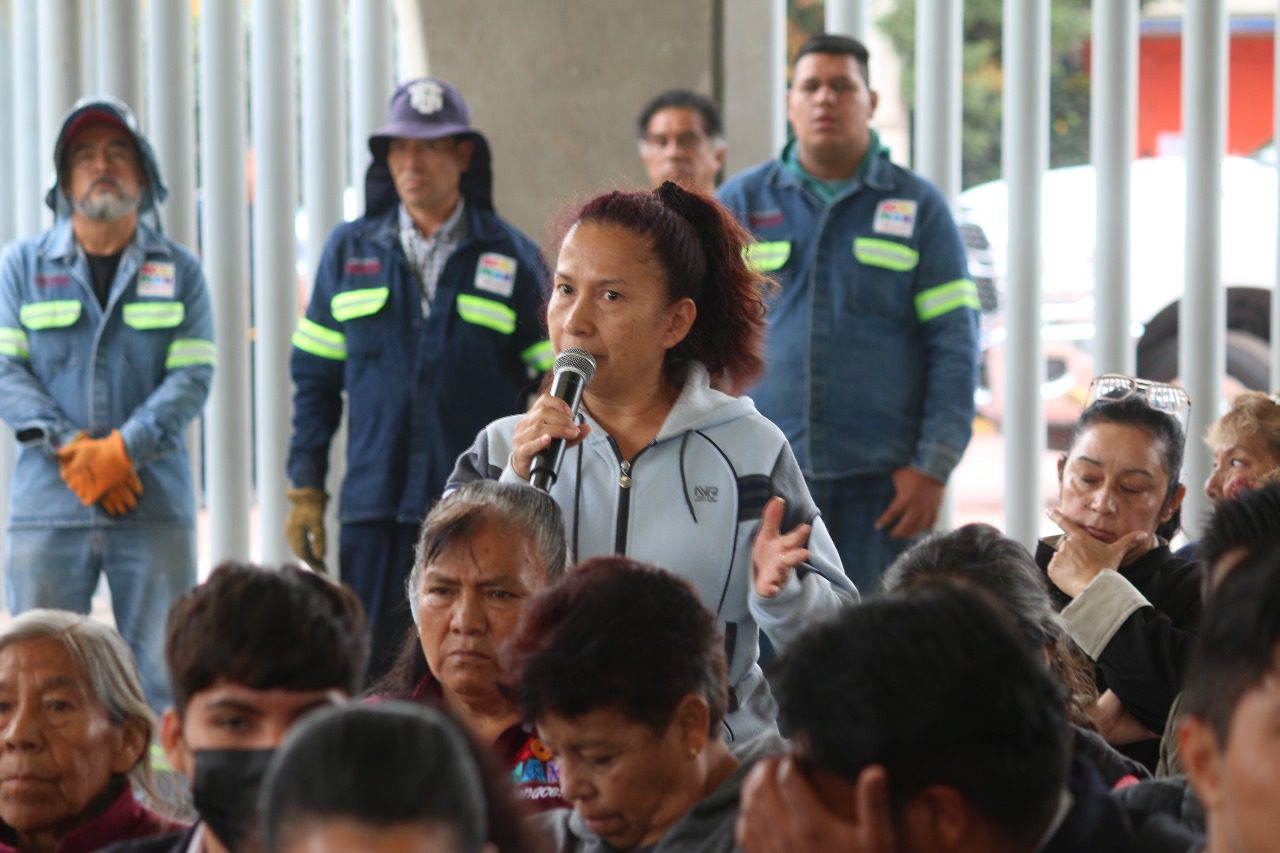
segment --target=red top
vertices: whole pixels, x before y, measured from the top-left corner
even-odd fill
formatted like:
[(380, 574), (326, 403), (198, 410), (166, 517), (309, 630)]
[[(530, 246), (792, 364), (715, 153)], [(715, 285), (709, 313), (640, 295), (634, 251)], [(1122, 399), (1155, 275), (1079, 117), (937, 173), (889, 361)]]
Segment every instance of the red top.
[[(104, 811), (64, 835), (55, 848), (58, 853), (92, 853), (117, 842), (139, 839), (183, 829), (186, 825), (167, 820), (144, 806), (135, 799), (131, 786), (126, 779), (117, 796)], [(0, 853), (17, 853), (21, 849), (10, 842), (16, 842), (12, 828), (4, 826), (0, 840)]]

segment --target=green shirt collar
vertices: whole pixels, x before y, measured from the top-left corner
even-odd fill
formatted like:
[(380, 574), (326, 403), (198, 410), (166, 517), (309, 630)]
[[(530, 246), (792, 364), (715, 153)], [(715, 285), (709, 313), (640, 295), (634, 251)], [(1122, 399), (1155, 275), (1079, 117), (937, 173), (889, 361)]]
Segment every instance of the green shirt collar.
[(874, 158), (883, 151), (877, 132), (873, 129), (869, 129), (869, 143), (866, 153), (851, 177), (843, 180), (825, 181), (812, 176), (800, 163), (795, 139), (790, 140), (782, 151), (782, 160), (785, 166), (804, 182), (818, 197), (824, 205), (829, 205), (856, 183), (861, 182), (865, 176)]

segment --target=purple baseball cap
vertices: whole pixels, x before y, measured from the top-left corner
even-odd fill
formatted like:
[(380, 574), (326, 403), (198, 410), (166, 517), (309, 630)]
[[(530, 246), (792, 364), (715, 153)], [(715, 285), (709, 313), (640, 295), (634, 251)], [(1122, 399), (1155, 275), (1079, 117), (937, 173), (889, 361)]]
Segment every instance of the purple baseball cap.
[(470, 166), (460, 179), (460, 192), (469, 201), (492, 211), (491, 153), (486, 138), (471, 126), (469, 110), (460, 92), (448, 82), (437, 78), (425, 77), (409, 81), (398, 87), (391, 98), (386, 122), (369, 137), (368, 143), (375, 167), (384, 166), (390, 141), (394, 138), (430, 140), (453, 136), (461, 136), (473, 140), (474, 146)]

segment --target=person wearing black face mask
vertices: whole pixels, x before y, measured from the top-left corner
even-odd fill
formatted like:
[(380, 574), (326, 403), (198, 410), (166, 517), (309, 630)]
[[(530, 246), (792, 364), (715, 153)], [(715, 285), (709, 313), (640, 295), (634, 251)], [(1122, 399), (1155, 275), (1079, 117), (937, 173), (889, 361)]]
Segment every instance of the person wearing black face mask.
[(206, 583), (179, 599), (170, 610), (166, 631), (166, 657), (176, 703), (163, 717), (160, 739), (169, 761), (190, 783), (193, 804), (200, 820), (187, 831), (107, 848), (118, 853), (241, 853), (258, 849), (255, 808), (259, 789), (272, 754), (292, 725), (312, 710), (342, 703), (359, 689), (367, 658), (364, 615), (353, 593), (312, 573), (290, 566), (277, 570), (242, 564), (225, 564), (214, 570)]

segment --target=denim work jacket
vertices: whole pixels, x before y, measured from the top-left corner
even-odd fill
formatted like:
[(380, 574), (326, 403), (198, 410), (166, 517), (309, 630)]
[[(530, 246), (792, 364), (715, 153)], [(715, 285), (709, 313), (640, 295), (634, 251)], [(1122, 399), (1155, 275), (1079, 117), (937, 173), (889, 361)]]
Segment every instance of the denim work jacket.
[(827, 207), (781, 159), (764, 163), (732, 178), (719, 190), (720, 199), (754, 235), (747, 260), (781, 284), (770, 303), (765, 376), (750, 392), (760, 411), (783, 429), (806, 476), (818, 480), (890, 472), (908, 465), (944, 482), (963, 454), (971, 433), (977, 372), (979, 298), (967, 272), (963, 242), (942, 195), (933, 185), (908, 170), (892, 164), (884, 151), (867, 155), (874, 158), (862, 175)]
[[(0, 414), (14, 430), (21, 446), (14, 474), (10, 514), (11, 528), (110, 526), (194, 525), (195, 511), (192, 477), (184, 430), (202, 408), (210, 389), (215, 361), (212, 310), (202, 270), (194, 256), (143, 222), (124, 251), (104, 309), (95, 295), (87, 260), (74, 235), (70, 219), (62, 218), (46, 233), (9, 245), (0, 261)], [(113, 517), (98, 505), (85, 507), (61, 480), (55, 450), (82, 431), (90, 437), (103, 437), (118, 428), (144, 488), (136, 510)]]

